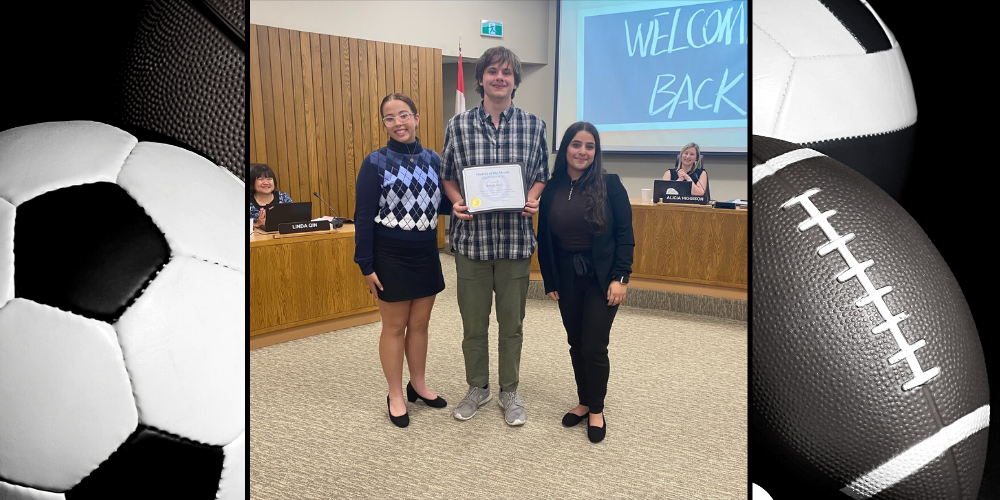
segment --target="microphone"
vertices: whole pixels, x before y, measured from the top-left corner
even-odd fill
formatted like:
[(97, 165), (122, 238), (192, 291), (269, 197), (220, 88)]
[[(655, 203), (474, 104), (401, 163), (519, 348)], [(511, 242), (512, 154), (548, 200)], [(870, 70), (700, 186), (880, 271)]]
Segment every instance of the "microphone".
[(343, 226), (344, 222), (344, 218), (340, 217), (334, 209), (318, 195), (315, 191), (313, 194), (325, 205), (330, 208), (330, 210), (334, 213), (336, 217), (330, 222), (334, 228), (339, 228)]

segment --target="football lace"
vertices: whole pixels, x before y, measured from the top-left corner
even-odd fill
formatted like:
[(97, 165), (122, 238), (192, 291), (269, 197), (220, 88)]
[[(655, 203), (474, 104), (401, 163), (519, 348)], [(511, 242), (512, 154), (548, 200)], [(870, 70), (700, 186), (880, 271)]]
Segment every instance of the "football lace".
[(798, 232), (804, 232), (814, 227), (820, 227), (830, 242), (817, 248), (818, 255), (822, 257), (836, 250), (847, 264), (849, 268), (837, 276), (838, 282), (843, 283), (855, 277), (868, 295), (857, 300), (854, 306), (861, 308), (873, 303), (885, 322), (870, 329), (872, 334), (879, 334), (890, 331), (900, 350), (888, 359), (890, 365), (905, 360), (914, 376), (903, 385), (903, 390), (908, 391), (923, 385), (940, 374), (940, 367), (935, 367), (927, 371), (922, 370), (916, 357), (916, 350), (926, 346), (926, 341), (921, 339), (910, 345), (901, 332), (898, 324), (909, 317), (905, 311), (893, 316), (883, 300), (884, 296), (893, 290), (891, 285), (876, 289), (865, 271), (874, 265), (874, 260), (858, 261), (847, 246), (855, 237), (854, 233), (840, 235), (829, 222), (829, 218), (837, 214), (836, 210), (820, 212), (809, 197), (821, 192), (820, 188), (812, 188), (782, 204), (781, 209), (787, 209), (799, 204), (810, 217), (797, 226)]

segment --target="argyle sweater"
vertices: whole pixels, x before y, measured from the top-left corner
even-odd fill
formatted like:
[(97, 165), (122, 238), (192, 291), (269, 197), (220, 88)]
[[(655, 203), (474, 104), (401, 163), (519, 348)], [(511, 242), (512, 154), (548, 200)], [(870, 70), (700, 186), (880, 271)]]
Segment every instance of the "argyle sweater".
[(374, 234), (404, 240), (435, 240), (437, 236), (438, 209), (443, 195), (439, 176), (441, 159), (436, 152), (422, 148), (418, 139), (415, 144), (406, 145), (390, 138), (387, 146), (373, 152), (366, 157), (359, 170), (356, 188), (355, 220), (356, 242), (355, 261), (366, 276), (372, 273)]

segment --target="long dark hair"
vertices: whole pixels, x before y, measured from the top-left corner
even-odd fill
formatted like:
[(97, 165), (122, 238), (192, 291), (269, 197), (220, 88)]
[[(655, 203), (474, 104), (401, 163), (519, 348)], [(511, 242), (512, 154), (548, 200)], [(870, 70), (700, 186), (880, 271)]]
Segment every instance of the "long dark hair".
[(276, 177), (272, 169), (267, 164), (251, 164), (251, 168), (246, 175), (246, 184), (249, 195), (253, 196), (255, 193), (255, 181), (259, 178), (272, 178), (274, 181), (273, 193), (277, 196), (278, 186)]
[(607, 227), (607, 217), (605, 206), (607, 195), (606, 191), (605, 172), (602, 166), (600, 138), (595, 126), (587, 122), (576, 122), (568, 127), (562, 139), (553, 169), (550, 185), (555, 186), (564, 181), (569, 182), (567, 158), (568, 147), (578, 132), (583, 131), (589, 132), (594, 138), (595, 144), (594, 160), (574, 185), (574, 191), (582, 194), (584, 198), (584, 218), (590, 225), (595, 234), (603, 233)]

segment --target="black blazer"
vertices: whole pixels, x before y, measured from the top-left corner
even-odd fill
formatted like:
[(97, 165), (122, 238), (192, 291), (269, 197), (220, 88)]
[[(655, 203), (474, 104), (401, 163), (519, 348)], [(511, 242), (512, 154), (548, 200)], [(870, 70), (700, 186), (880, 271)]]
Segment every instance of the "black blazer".
[[(632, 211), (628, 195), (618, 175), (614, 174), (605, 174), (607, 189), (606, 209), (608, 224), (604, 232), (594, 237), (592, 253), (596, 274), (602, 290), (608, 290), (613, 276), (629, 276), (632, 272), (631, 268), (635, 243), (632, 225)], [(548, 221), (556, 186), (551, 180), (543, 191), (540, 201), (538, 232), (538, 255), (540, 268), (546, 293), (560, 290), (558, 267), (555, 262), (554, 247), (552, 236)]]

